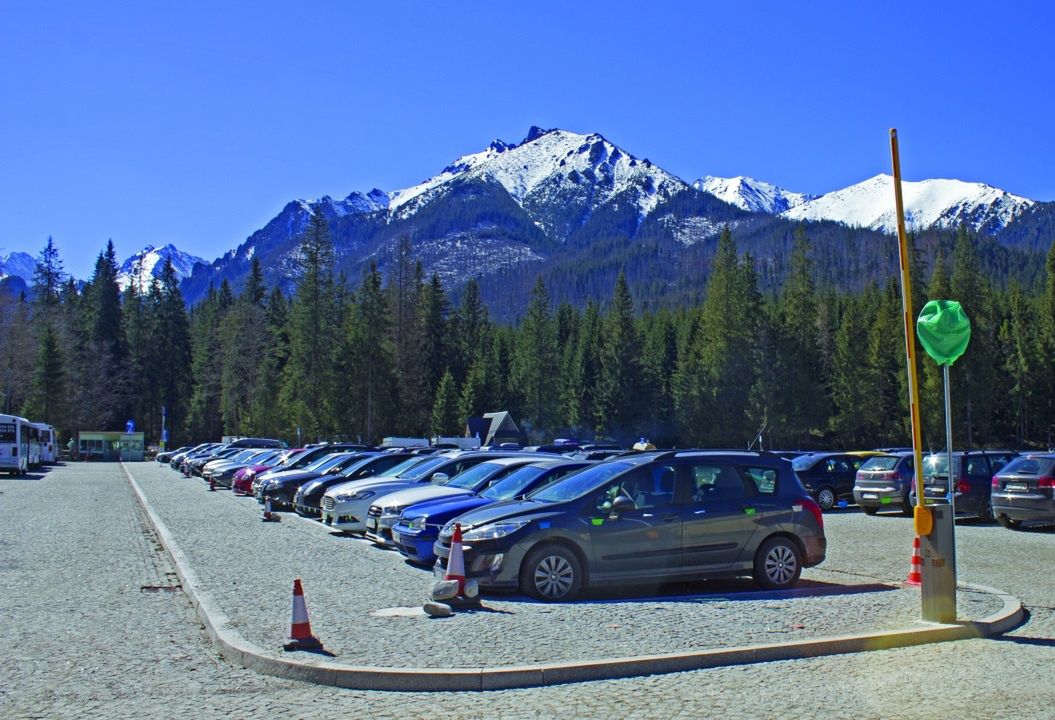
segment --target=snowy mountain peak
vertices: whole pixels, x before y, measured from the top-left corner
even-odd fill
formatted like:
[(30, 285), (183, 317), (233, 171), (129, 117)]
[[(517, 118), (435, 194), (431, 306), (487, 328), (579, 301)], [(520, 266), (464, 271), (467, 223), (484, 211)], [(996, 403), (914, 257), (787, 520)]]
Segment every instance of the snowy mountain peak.
[[(585, 135), (558, 129), (543, 130), (533, 125), (522, 143), (518, 145), (496, 141), (483, 151), (458, 158), (438, 175), (418, 185), (391, 193), (389, 209), (401, 217), (409, 216), (443, 192), (449, 184), (457, 180), (475, 180), (498, 183), (526, 210), (551, 200), (558, 200), (562, 193), (569, 197), (583, 196), (583, 186), (592, 186), (587, 214), (631, 189), (639, 212), (645, 216), (660, 201), (687, 187), (685, 183), (647, 161), (635, 158), (596, 133)], [(562, 231), (543, 227), (560, 235)], [(545, 220), (536, 219), (544, 227)]]
[[(1020, 213), (1036, 202), (984, 184), (947, 179), (931, 179), (916, 182), (902, 181), (902, 195), (905, 208), (906, 230), (920, 231), (933, 227), (951, 229), (963, 224), (978, 232), (993, 233), (1005, 227)], [(881, 174), (851, 186), (823, 195), (783, 212), (784, 217), (794, 220), (829, 220), (888, 233), (897, 233), (892, 175)]]
[(709, 193), (728, 203), (750, 212), (761, 212), (769, 214), (778, 214), (811, 200), (816, 196), (792, 192), (766, 182), (743, 176), (724, 178), (706, 176), (693, 183), (693, 187), (701, 191)]
[(120, 266), (117, 277), (118, 285), (123, 293), (138, 278), (137, 287), (142, 293), (148, 291), (153, 278), (160, 279), (166, 258), (171, 261), (177, 280), (181, 280), (189, 276), (197, 263), (205, 264), (205, 260), (180, 251), (171, 243), (159, 248), (149, 245), (124, 261)]
[(20, 277), (28, 284), (32, 284), (36, 269), (36, 260), (27, 253), (16, 251), (5, 254), (0, 253), (0, 278), (11, 276)]

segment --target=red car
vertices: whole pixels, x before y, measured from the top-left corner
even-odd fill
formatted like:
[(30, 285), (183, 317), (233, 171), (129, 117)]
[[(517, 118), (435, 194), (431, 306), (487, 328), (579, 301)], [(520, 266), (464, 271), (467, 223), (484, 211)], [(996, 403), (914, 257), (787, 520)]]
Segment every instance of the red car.
[(253, 465), (239, 470), (233, 477), (231, 488), (233, 493), (239, 495), (253, 495), (253, 481), (260, 474), (273, 469), (301, 452), (303, 448), (293, 448), (274, 458), (272, 464)]

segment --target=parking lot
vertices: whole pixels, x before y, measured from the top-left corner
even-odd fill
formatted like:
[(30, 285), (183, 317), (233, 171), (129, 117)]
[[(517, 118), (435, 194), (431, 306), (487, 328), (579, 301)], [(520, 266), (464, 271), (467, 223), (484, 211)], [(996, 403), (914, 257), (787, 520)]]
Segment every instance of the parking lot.
[[(1050, 574), (1055, 533), (1049, 528), (1020, 532), (966, 521), (957, 525), (959, 580), (999, 588), (1020, 597), (1030, 612), (1027, 622), (1003, 638), (548, 687), (478, 693), (397, 693), (342, 690), (264, 676), (222, 661), (207, 639), (137, 502), (121, 465), (85, 464), (54, 468), (23, 480), (0, 480), (0, 575), (3, 579), (6, 653), (0, 665), (9, 681), (0, 690), (0, 715), (15, 717), (130, 717), (184, 714), (195, 717), (328, 717), (344, 712), (421, 717), (439, 712), (455, 717), (588, 716), (614, 711), (642, 716), (805, 717), (931, 717), (936, 711), (975, 718), (1011, 711), (1021, 717), (1049, 717), (1055, 691), (1035, 673), (1055, 649), (1055, 614)], [(804, 571), (801, 589), (786, 593), (760, 594), (744, 580), (596, 592), (579, 603), (545, 605), (516, 595), (486, 596), (483, 610), (432, 621), (399, 608), (421, 608), (432, 578), (399, 557), (290, 514), (277, 524), (260, 523), (260, 506), (148, 462), (124, 466), (192, 563), (204, 588), (219, 600), (236, 630), (252, 642), (277, 654), (288, 633), (292, 579), (302, 577), (313, 628), (340, 663), (429, 668), (496, 666), (584, 660), (763, 643), (908, 627), (919, 623), (918, 591), (898, 586), (908, 570), (912, 520), (894, 515), (868, 517), (852, 508), (825, 515), (830, 554), (822, 566)], [(993, 610), (991, 595), (960, 592), (960, 617), (978, 618)]]

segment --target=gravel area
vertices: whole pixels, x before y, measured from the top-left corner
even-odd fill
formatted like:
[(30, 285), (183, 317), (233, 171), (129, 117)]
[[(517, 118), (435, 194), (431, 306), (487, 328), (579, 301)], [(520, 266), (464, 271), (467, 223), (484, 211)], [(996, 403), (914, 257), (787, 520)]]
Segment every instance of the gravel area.
[[(602, 714), (672, 718), (877, 718), (990, 717), (1051, 718), (1055, 686), (1043, 678), (1055, 647), (1055, 583), (1047, 571), (1055, 560), (1055, 530), (1047, 527), (1020, 533), (967, 521), (956, 525), (961, 580), (997, 587), (1019, 596), (1029, 609), (1029, 621), (1002, 637), (838, 656), (550, 687), (477, 693), (414, 693), (351, 691), (262, 676), (218, 659), (149, 529), (145, 527), (124, 475), (116, 465), (73, 465), (23, 480), (0, 477), (0, 611), (7, 621), (0, 626), (0, 718), (330, 718), (343, 714), (409, 718), (443, 715), (461, 718), (596, 717)], [(385, 592), (384, 603), (359, 601), (364, 608), (382, 607), (398, 583), (418, 598), (397, 605), (417, 605), (427, 589), (429, 577), (385, 553), (290, 518), (278, 525), (260, 526), (255, 503), (208, 491), (200, 480), (188, 481), (165, 468), (145, 464), (129, 466), (141, 481), (183, 494), (165, 519), (174, 533), (178, 521), (202, 526), (202, 534), (226, 540), (228, 563), (243, 534), (239, 527), (257, 527), (247, 550), (260, 555), (266, 546), (290, 556), (294, 537), (336, 544), (344, 552), (334, 568), (300, 569), (315, 630), (346, 661), (357, 645), (398, 646), (417, 659), (426, 655), (405, 633), (425, 621), (403, 618), (385, 620), (392, 634), (371, 641), (364, 633), (342, 639), (328, 626), (325, 578), (345, 569), (333, 586), (361, 598)], [(905, 577), (912, 520), (892, 516), (866, 517), (852, 509), (825, 516), (831, 551), (824, 565), (805, 574), (812, 582), (868, 584)], [(277, 578), (278, 589), (240, 598), (246, 604), (274, 606), (276, 633), (261, 646), (277, 647), (287, 633), (292, 577)], [(702, 614), (719, 604), (734, 608), (777, 600), (746, 600), (742, 588), (729, 587), (707, 605), (701, 596), (681, 587), (671, 604)], [(426, 624), (448, 629), (450, 640), (468, 653), (490, 648), (462, 631), (467, 614)], [(596, 598), (592, 605), (635, 609), (665, 602), (644, 592), (629, 596)], [(674, 644), (697, 627), (671, 621), (653, 624), (654, 632)], [(597, 631), (584, 624), (566, 623), (565, 646), (593, 642)], [(840, 596), (815, 595), (807, 628), (826, 613), (822, 607)], [(485, 603), (510, 605), (525, 613), (540, 605), (505, 596)], [(385, 580), (362, 579), (362, 568), (386, 569)], [(873, 628), (871, 616), (855, 610), (855, 628)], [(211, 508), (240, 508), (204, 522)], [(785, 629), (775, 609), (772, 629)], [(208, 580), (216, 586), (232, 582), (220, 576)], [(770, 639), (789, 640), (788, 633), (770, 633)], [(907, 610), (918, 619), (918, 601)], [(799, 599), (778, 601), (797, 608)], [(873, 593), (891, 598), (898, 590)]]
[[(827, 571), (808, 571), (806, 587), (784, 593), (756, 592), (749, 580), (680, 584), (672, 587), (601, 591), (585, 602), (546, 604), (515, 595), (486, 596), (482, 609), (437, 621), (419, 612), (432, 581), (430, 573), (406, 564), (396, 552), (382, 550), (363, 540), (336, 535), (318, 523), (286, 512), (281, 523), (261, 523), (259, 505), (250, 499), (209, 491), (202, 481), (182, 478), (166, 467), (146, 463), (126, 466), (193, 566), (203, 584), (242, 635), (261, 648), (277, 650), (289, 631), (292, 578), (302, 578), (313, 629), (340, 663), (394, 667), (495, 667), (668, 653), (836, 636), (858, 632), (864, 617), (874, 631), (901, 629), (919, 624), (919, 590), (881, 584), (878, 578)], [(998, 609), (1001, 604), (989, 594), (958, 593), (960, 618), (978, 619)], [(412, 612), (391, 612), (404, 607)]]

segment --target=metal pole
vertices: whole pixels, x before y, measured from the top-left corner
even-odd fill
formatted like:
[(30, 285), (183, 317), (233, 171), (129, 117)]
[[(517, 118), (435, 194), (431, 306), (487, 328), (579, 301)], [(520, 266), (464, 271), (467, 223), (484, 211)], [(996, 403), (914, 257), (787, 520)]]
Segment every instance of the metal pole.
[(953, 480), (953, 448), (951, 414), (951, 397), (949, 364), (943, 365), (944, 383), (945, 416), (946, 424), (947, 460), (948, 473), (947, 492), (947, 500), (954, 514), (954, 492), (955, 488)]

